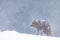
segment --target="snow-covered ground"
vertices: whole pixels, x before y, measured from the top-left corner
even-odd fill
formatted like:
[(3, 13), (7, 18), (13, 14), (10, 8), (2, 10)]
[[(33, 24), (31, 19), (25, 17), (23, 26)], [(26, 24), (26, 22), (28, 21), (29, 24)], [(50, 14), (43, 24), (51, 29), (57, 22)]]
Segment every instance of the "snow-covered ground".
[(0, 30), (0, 40), (60, 40), (60, 38), (56, 37), (52, 37), (42, 36), (35, 35), (27, 34), (22, 33), (24, 34), (18, 33), (15, 31), (5, 31), (1, 32)]

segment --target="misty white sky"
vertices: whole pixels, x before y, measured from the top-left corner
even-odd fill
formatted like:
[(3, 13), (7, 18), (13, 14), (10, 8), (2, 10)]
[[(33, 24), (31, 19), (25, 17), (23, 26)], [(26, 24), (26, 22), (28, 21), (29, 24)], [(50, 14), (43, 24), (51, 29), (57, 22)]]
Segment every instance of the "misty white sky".
[(0, 29), (1, 31), (10, 30), (14, 30), (20, 33), (34, 34), (36, 34), (36, 33), (35, 29), (31, 28), (31, 27), (30, 24), (31, 26), (31, 21), (34, 19), (46, 19), (50, 22), (53, 34), (55, 35), (53, 36), (56, 36), (60, 37), (60, 18), (59, 20), (60, 14), (60, 0), (0, 0)]

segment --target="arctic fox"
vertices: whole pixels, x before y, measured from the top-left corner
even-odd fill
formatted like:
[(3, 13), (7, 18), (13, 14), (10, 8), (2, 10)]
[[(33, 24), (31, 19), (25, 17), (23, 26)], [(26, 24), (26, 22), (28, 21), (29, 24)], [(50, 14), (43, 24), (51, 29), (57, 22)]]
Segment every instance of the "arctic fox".
[(48, 22), (49, 21), (43, 20), (37, 20), (39, 21), (33, 20), (31, 26), (36, 28), (37, 29), (37, 33), (38, 35), (40, 30), (42, 36), (43, 34), (43, 33), (48, 36), (52, 36), (52, 34), (50, 26)]

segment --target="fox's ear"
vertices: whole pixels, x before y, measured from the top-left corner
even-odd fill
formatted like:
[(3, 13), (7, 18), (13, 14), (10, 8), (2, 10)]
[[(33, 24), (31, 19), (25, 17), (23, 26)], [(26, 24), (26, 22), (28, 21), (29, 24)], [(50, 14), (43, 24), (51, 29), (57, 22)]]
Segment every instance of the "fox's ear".
[(32, 20), (32, 22), (35, 21), (37, 20)]
[(32, 21), (34, 21), (33, 19)]
[(37, 20), (32, 20), (35, 21)]

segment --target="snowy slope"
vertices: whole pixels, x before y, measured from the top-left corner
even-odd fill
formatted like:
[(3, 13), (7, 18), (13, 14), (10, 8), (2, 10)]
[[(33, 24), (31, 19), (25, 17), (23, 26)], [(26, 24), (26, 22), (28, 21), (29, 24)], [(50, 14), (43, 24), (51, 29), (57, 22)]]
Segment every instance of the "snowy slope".
[(28, 34), (24, 34), (18, 33), (15, 31), (3, 31), (5, 32), (0, 32), (0, 40), (60, 40), (60, 38), (56, 37), (50, 37), (44, 36), (40, 36)]

